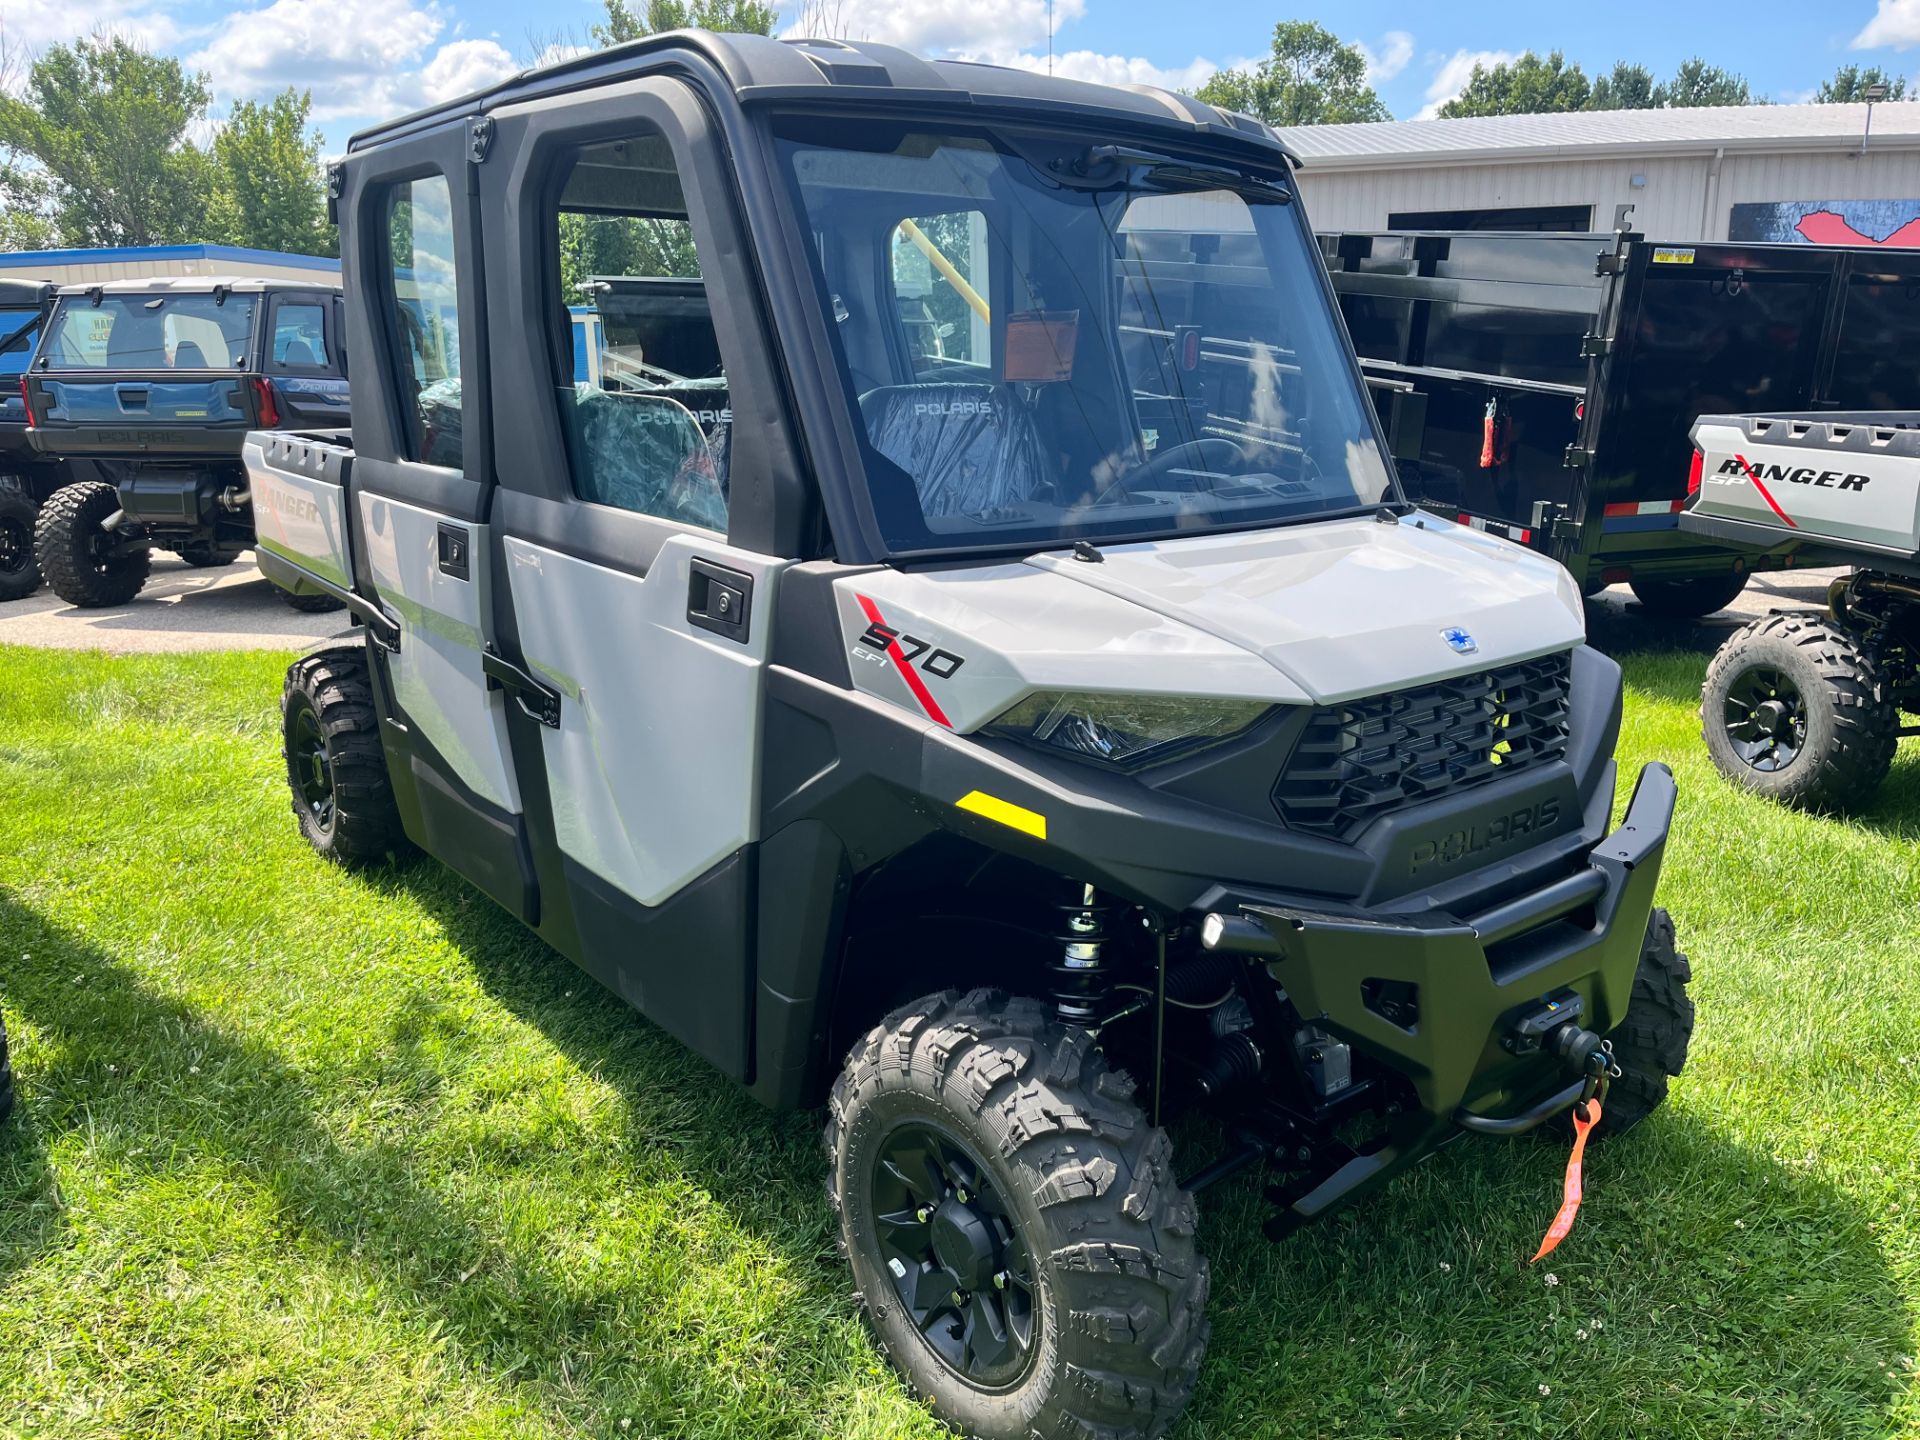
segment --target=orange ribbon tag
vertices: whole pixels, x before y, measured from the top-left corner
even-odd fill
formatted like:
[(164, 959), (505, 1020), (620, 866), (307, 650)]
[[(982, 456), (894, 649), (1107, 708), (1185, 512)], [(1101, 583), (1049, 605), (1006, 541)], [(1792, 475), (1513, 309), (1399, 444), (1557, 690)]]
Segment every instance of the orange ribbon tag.
[(1565, 1174), (1562, 1205), (1547, 1232), (1540, 1248), (1529, 1263), (1536, 1263), (1556, 1248), (1572, 1230), (1583, 1195), (1582, 1179), (1584, 1150), (1589, 1133), (1601, 1117), (1601, 1104), (1597, 1097), (1575, 1107), (1573, 1114), (1575, 1138)]

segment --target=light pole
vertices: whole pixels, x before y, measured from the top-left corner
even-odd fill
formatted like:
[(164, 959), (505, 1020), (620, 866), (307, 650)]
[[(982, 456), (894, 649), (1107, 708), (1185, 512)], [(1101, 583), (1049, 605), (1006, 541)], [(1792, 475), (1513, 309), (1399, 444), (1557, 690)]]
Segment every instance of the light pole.
[(1889, 87), (1885, 82), (1877, 81), (1865, 87), (1863, 94), (1867, 107), (1866, 123), (1860, 153), (1863, 157), (1866, 152), (1870, 141), (1873, 105), (1888, 98)]

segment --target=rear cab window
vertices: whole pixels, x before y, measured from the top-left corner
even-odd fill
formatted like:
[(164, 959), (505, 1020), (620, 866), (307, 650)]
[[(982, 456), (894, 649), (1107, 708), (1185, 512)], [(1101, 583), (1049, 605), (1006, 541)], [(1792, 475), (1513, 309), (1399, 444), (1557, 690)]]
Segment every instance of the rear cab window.
[(52, 320), (46, 349), (52, 368), (120, 370), (232, 370), (246, 366), (257, 296), (228, 293), (224, 294), (119, 294), (102, 296), (97, 303), (85, 295), (62, 298)]
[(316, 371), (330, 368), (330, 355), (326, 337), (326, 305), (323, 301), (282, 300), (275, 309), (270, 348), (271, 362), (276, 368), (299, 371)]

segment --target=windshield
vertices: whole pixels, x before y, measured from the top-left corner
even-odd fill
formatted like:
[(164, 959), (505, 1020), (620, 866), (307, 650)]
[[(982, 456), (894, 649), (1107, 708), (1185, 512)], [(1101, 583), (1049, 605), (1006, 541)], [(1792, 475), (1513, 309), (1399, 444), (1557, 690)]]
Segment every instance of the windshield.
[(223, 303), (210, 293), (174, 295), (106, 295), (96, 305), (85, 295), (60, 299), (43, 352), (54, 369), (89, 368), (120, 370), (198, 370), (243, 368), (252, 332), (254, 297), (228, 294)]
[(1392, 481), (1354, 365), (1316, 270), (1320, 262), (1282, 181), (1261, 181), (1147, 151), (1004, 133), (939, 133), (809, 117), (777, 121), (776, 138), (803, 204), (849, 400), (861, 420), (872, 515), (890, 552), (1049, 546), (1077, 539), (1140, 538), (1278, 523), (1374, 505), (1391, 495)]

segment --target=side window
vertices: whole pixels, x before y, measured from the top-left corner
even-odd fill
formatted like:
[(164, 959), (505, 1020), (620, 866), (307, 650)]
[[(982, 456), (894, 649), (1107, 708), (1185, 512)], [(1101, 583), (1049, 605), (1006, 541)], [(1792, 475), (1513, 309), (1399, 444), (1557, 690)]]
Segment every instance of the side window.
[(730, 395), (674, 158), (664, 135), (648, 129), (624, 138), (579, 148), (561, 160), (558, 198), (550, 210), (560, 292), (549, 300), (555, 324), (567, 323), (565, 342), (557, 351), (556, 389), (567, 432), (572, 484), (580, 499), (725, 533), (728, 522), (728, 460), (732, 417)]
[(453, 208), (448, 182), (443, 176), (433, 175), (393, 185), (385, 209), (390, 312), (396, 332), (401, 409), (407, 429), (408, 457), (437, 466), (460, 468), (462, 461), (458, 291), (453, 229)]
[(972, 210), (900, 219), (890, 241), (890, 278), (899, 321), (905, 334), (915, 378), (925, 381), (985, 380), (991, 372), (991, 328), (987, 222), (984, 213)]
[(326, 368), (330, 364), (325, 335), (325, 308), (321, 302), (282, 302), (276, 308), (271, 353), (273, 364), (277, 367), (299, 370)]
[(0, 342), (10, 342), (0, 349), (0, 376), (14, 377), (24, 370), (33, 353), (39, 332), (35, 325), (39, 318), (39, 310), (0, 310)]

